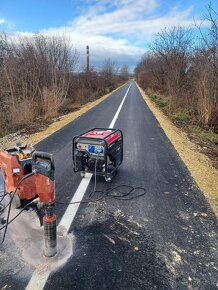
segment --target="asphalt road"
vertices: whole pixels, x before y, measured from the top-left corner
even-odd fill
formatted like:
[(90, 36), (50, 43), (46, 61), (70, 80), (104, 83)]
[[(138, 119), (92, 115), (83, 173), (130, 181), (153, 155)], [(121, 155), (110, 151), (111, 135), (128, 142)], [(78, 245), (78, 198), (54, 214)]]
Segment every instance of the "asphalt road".
[[(204, 196), (197, 187), (191, 176), (164, 132), (144, 101), (135, 83), (131, 81), (114, 93), (107, 99), (88, 112), (38, 144), (35, 148), (54, 154), (56, 170), (56, 197), (58, 201), (69, 202), (81, 181), (80, 175), (73, 172), (71, 149), (73, 136), (77, 135), (94, 127), (108, 127), (116, 112), (131, 82), (131, 87), (114, 127), (122, 130), (124, 135), (124, 161), (112, 183), (108, 185), (103, 178), (97, 178), (97, 189), (104, 190), (109, 187), (123, 184), (143, 187), (147, 190), (145, 196), (127, 201), (121, 201), (113, 199), (106, 199), (96, 203), (81, 205), (69, 230), (75, 235), (74, 251), (72, 256), (64, 266), (50, 275), (44, 289), (159, 289), (175, 289), (212, 290), (218, 289), (218, 263), (217, 221)], [(19, 271), (14, 273), (9, 267), (8, 271), (0, 272), (0, 286), (8, 285), (9, 289), (24, 289), (30, 279), (30, 275), (21, 279)], [(57, 205), (57, 213), (59, 222), (66, 209), (67, 205)], [(88, 197), (94, 186), (93, 177), (84, 198)], [(23, 263), (20, 271), (24, 271), (28, 266)], [(7, 248), (2, 248), (3, 254), (7, 256)]]

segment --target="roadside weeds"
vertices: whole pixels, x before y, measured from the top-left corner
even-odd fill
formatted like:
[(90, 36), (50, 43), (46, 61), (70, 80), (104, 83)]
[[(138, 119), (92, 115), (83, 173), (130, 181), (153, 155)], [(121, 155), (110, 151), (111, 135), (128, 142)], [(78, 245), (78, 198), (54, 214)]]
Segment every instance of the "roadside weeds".
[(62, 116), (56, 121), (52, 123), (44, 130), (42, 130), (36, 133), (30, 134), (14, 133), (7, 135), (0, 139), (0, 149), (11, 147), (16, 145), (16, 143), (27, 144), (33, 144), (33, 145), (39, 142), (49, 136), (63, 127), (74, 120), (82, 115), (106, 99), (113, 93), (126, 84), (123, 84), (109, 93), (94, 101), (90, 102), (89, 102), (84, 105), (79, 109), (66, 115)]

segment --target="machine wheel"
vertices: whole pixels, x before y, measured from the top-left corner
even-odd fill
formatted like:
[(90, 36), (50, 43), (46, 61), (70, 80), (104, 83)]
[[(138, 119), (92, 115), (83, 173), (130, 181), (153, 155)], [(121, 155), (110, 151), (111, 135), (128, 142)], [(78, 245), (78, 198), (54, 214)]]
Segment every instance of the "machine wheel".
[(82, 172), (80, 173), (82, 178), (86, 177), (85, 176), (85, 172)]
[(13, 207), (16, 208), (16, 209), (21, 207), (21, 199), (20, 198), (16, 193), (13, 198), (12, 203)]

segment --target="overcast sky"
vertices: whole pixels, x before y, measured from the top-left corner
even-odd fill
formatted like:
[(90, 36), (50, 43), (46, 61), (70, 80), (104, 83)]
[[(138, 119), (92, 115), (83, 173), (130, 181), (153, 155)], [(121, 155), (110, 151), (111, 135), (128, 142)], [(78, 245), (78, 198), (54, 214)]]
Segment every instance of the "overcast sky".
[[(185, 27), (193, 26), (193, 22), (200, 22), (206, 13), (206, 7), (210, 0), (87, 0), (83, 1), (75, 0), (0, 0), (0, 30), (15, 34), (32, 33), (36, 32), (55, 35), (64, 33), (69, 36), (74, 46), (78, 50), (80, 65), (83, 66), (85, 62), (85, 53), (86, 45), (90, 45), (90, 50), (91, 64), (95, 66), (100, 67), (104, 60), (109, 57), (116, 62), (118, 66), (128, 64), (132, 69), (146, 50), (148, 42), (163, 28), (178, 25)], [(211, 0), (213, 7), (218, 12), (218, 0)]]

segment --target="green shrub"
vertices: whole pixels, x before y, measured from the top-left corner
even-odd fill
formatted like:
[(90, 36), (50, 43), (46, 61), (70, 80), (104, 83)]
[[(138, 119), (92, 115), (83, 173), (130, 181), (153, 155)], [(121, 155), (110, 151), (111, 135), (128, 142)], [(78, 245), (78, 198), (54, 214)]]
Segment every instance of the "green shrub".
[(189, 125), (188, 128), (190, 132), (194, 134), (200, 139), (204, 141), (210, 141), (210, 142), (218, 144), (218, 134), (217, 134), (211, 129), (210, 128), (206, 129), (200, 127), (195, 125)]
[(194, 113), (191, 109), (187, 108), (177, 108), (170, 116), (173, 122), (179, 125), (185, 125), (191, 123), (193, 123), (195, 118)]
[(158, 95), (152, 95), (151, 98), (157, 105), (159, 108), (165, 108), (167, 105), (167, 101), (165, 97)]

